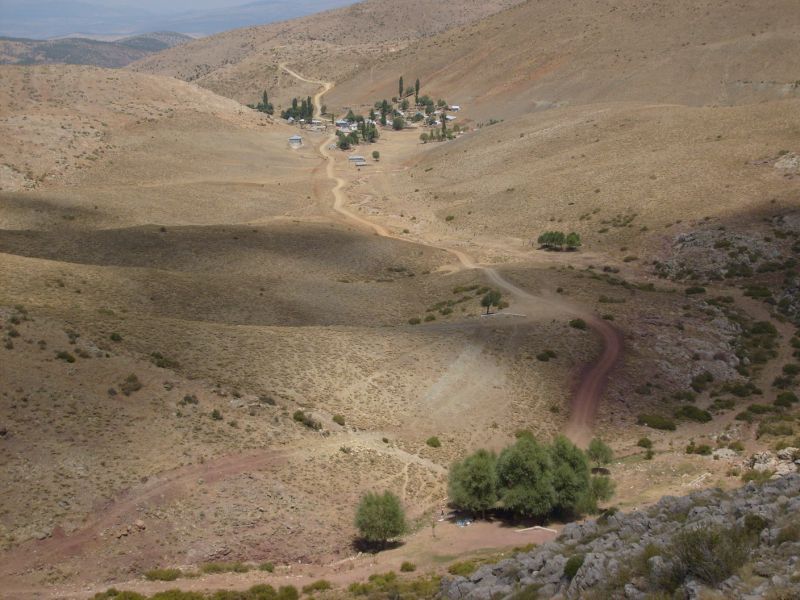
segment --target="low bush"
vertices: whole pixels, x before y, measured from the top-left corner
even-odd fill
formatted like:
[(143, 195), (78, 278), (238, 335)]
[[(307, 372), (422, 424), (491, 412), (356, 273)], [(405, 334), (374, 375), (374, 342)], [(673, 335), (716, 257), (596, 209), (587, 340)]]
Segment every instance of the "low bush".
[(321, 579), (307, 585), (302, 588), (302, 592), (305, 594), (312, 594), (316, 592), (329, 590), (333, 588), (331, 584), (328, 580)]
[(182, 570), (175, 568), (165, 568), (163, 569), (152, 569), (144, 574), (146, 579), (150, 581), (174, 581), (182, 576)]
[(309, 415), (308, 415), (302, 410), (296, 410), (293, 414), (293, 420), (304, 425), (309, 428), (313, 430), (317, 431), (322, 429), (322, 424), (314, 419)]
[(223, 416), (221, 412), (217, 409), (215, 409), (217, 408), (213, 409), (210, 416), (214, 420), (220, 421), (223, 420)]
[(556, 357), (557, 356), (555, 352), (551, 350), (546, 350), (536, 355), (536, 357), (539, 361), (546, 362)]
[(654, 429), (672, 431), (676, 430), (676, 424), (672, 419), (660, 415), (650, 414), (640, 414), (637, 419), (637, 423)]
[(136, 374), (132, 374), (128, 375), (124, 381), (120, 385), (120, 390), (127, 396), (139, 390), (143, 387)]
[(712, 420), (712, 415), (707, 411), (692, 405), (684, 405), (675, 410), (675, 417), (681, 419), (685, 419), (701, 423), (706, 423)]
[(638, 446), (645, 449), (649, 449), (653, 447), (653, 443), (650, 439), (646, 437), (643, 437), (638, 440), (637, 445)]
[(565, 564), (563, 574), (568, 580), (572, 580), (575, 576), (583, 564), (586, 557), (582, 554), (578, 554), (580, 555), (575, 555), (569, 558)]
[(782, 392), (777, 395), (774, 405), (779, 407), (788, 408), (793, 404), (798, 403), (798, 398), (796, 394), (792, 392)]
[(416, 565), (413, 563), (408, 561), (404, 561), (401, 565), (400, 570), (402, 572), (412, 572), (416, 570)]
[(232, 573), (245, 573), (250, 571), (250, 566), (244, 563), (238, 562), (210, 562), (200, 566), (200, 572), (207, 574)]
[(441, 442), (437, 436), (432, 436), (426, 440), (426, 444), (430, 447), (435, 448), (440, 448), (441, 446)]
[(74, 363), (76, 359), (73, 355), (68, 352), (64, 351), (60, 351), (56, 353), (56, 358), (64, 361), (70, 363)]
[(570, 321), (569, 322), (570, 327), (580, 330), (586, 330), (588, 326), (584, 319), (577, 318)]
[(337, 424), (341, 426), (345, 426), (345, 419), (343, 415), (337, 414), (333, 416), (332, 420)]
[(744, 529), (736, 527), (711, 526), (700, 529), (686, 530), (676, 535), (673, 539), (669, 554), (673, 562), (685, 576), (692, 576), (708, 585), (715, 586), (728, 578), (747, 562), (754, 543), (753, 536)]
[(747, 482), (754, 482), (760, 484), (764, 483), (770, 480), (775, 471), (768, 470), (761, 470), (749, 469), (742, 473), (741, 477), (742, 481)]
[(462, 561), (450, 565), (447, 570), (451, 575), (462, 576), (466, 577), (470, 575), (477, 570), (478, 566), (475, 561)]
[(111, 341), (117, 342), (121, 342), (123, 338), (122, 337), (119, 333), (115, 332), (113, 332), (110, 336)]
[(264, 572), (273, 573), (275, 569), (274, 563), (270, 562), (262, 562), (258, 567), (259, 570)]

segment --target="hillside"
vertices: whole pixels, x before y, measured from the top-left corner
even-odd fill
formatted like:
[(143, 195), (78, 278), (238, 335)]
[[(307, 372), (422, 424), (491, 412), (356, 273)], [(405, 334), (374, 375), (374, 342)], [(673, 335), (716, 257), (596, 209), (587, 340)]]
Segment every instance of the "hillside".
[(476, 121), (507, 118), (558, 106), (613, 101), (633, 101), (699, 105), (727, 105), (800, 96), (797, 74), (800, 70), (800, 12), (793, 0), (771, 0), (755, 3), (743, 3), (732, 0), (679, 0), (674, 2), (618, 0), (582, 1), (565, 4), (556, 0), (529, 1), (472, 24), (418, 42), (388, 56), (381, 56), (337, 87), (327, 100), (333, 108), (395, 95), (397, 77), (403, 73), (407, 79), (420, 78), (429, 94), (462, 104)]
[(19, 38), (0, 38), (0, 64), (26, 65), (57, 64), (89, 65), (108, 68), (119, 68), (146, 57), (154, 53), (186, 43), (193, 38), (178, 33), (168, 32), (159, 32), (150, 34), (142, 34), (112, 42), (108, 42), (76, 37), (48, 40), (35, 40)]
[(266, 88), (279, 103), (285, 104), (294, 96), (305, 96), (316, 92), (316, 87), (298, 82), (281, 71), (279, 65), (284, 62), (302, 72), (308, 77), (342, 80), (363, 68), (377, 56), (394, 53), (421, 37), (433, 35), (447, 28), (460, 26), (483, 18), (516, 3), (521, 0), (459, 0), (438, 5), (420, 0), (414, 0), (398, 3), (387, 0), (367, 0), (351, 6), (280, 23), (231, 31), (209, 37), (141, 61), (131, 66), (132, 70), (166, 75), (193, 82), (217, 93), (247, 103), (254, 102)]
[(73, 66), (47, 66), (23, 68), (6, 66), (0, 68), (0, 127), (5, 143), (0, 153), (0, 190), (9, 191), (34, 188), (46, 181), (66, 181), (79, 176), (82, 171), (103, 162), (120, 149), (124, 139), (135, 137), (135, 127), (150, 124), (181, 121), (181, 117), (198, 118), (205, 115), (215, 122), (255, 127), (255, 123), (267, 124), (268, 118), (255, 115), (237, 103), (176, 80), (122, 71)]

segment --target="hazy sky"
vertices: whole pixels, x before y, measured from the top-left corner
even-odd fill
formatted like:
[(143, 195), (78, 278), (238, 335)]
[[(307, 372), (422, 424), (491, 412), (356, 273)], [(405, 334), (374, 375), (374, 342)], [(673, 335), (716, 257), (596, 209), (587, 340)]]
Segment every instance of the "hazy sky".
[[(251, 0), (171, 0), (167, 1), (161, 0), (86, 0), (87, 2), (98, 5), (112, 7), (141, 8), (161, 12), (175, 12), (185, 10), (219, 8), (237, 6), (249, 3)], [(284, 4), (291, 5), (293, 0), (283, 0)]]

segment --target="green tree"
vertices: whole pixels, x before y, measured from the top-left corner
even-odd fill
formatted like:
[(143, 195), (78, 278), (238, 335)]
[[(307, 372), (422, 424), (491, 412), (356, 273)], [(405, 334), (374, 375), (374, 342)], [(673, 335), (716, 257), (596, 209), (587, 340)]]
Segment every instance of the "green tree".
[(594, 506), (599, 502), (609, 501), (615, 494), (615, 485), (613, 481), (609, 476), (592, 476), (590, 483), (590, 493)]
[(419, 100), (420, 82), (419, 78), (417, 78), (415, 84), (415, 92), (414, 90), (415, 98), (415, 104), (419, 104)]
[(491, 290), (485, 294), (481, 300), (481, 306), (486, 307), (486, 314), (489, 314), (491, 307), (495, 307), (499, 306), (501, 299), (502, 295), (499, 291), (495, 290)]
[(497, 470), (499, 493), (502, 504), (505, 508), (523, 516), (532, 517), (543, 517), (549, 514), (558, 500), (553, 484), (553, 478), (551, 456), (546, 448), (538, 444), (532, 435), (526, 434), (519, 437), (515, 444), (503, 450), (497, 461)]
[(378, 161), (380, 158), (380, 152), (378, 151), (373, 151), (372, 154), (372, 158), (376, 161)]
[(368, 542), (384, 546), (387, 541), (398, 537), (404, 533), (406, 529), (405, 515), (398, 496), (386, 490), (383, 494), (371, 492), (362, 497), (356, 512), (355, 524), (359, 531), (362, 538)]
[(587, 500), (590, 496), (590, 471), (588, 461), (584, 452), (562, 435), (557, 437), (550, 449), (553, 486), (556, 497), (553, 508), (563, 514), (569, 514), (587, 508)]
[(393, 119), (393, 123), (392, 125), (393, 129), (397, 131), (402, 130), (405, 126), (405, 122), (403, 118), (399, 116), (395, 116)]
[(426, 143), (429, 141), (429, 134), (425, 132), (424, 131), (421, 135), (420, 133), (420, 139), (424, 145)]
[(540, 235), (537, 241), (543, 247), (553, 249), (561, 249), (565, 243), (566, 237), (563, 232), (555, 231), (547, 231)]
[(576, 249), (582, 245), (581, 239), (579, 234), (575, 232), (570, 232), (572, 233), (567, 234), (565, 238), (565, 243), (568, 249), (572, 250)]
[(403, 97), (404, 89), (404, 81), (403, 76), (400, 76), (399, 83), (399, 90), (398, 97), (401, 98)]
[(587, 457), (598, 466), (609, 464), (613, 459), (613, 450), (599, 438), (593, 438), (590, 443), (587, 450)]
[(448, 492), (450, 500), (454, 506), (461, 509), (476, 512), (480, 512), (485, 516), (486, 510), (491, 509), (498, 501), (497, 488), (496, 456), (485, 449), (481, 449), (460, 462), (454, 463), (450, 469), (448, 485)]

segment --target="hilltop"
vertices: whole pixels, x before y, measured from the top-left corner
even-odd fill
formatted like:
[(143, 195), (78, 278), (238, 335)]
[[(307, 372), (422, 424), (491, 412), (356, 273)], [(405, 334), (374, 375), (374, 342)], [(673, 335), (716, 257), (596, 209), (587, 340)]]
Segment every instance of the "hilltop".
[(420, 41), (389, 55), (381, 55), (359, 72), (342, 80), (327, 100), (330, 106), (357, 104), (395, 95), (397, 77), (403, 73), (409, 81), (419, 77), (432, 97), (444, 97), (470, 107), (469, 115), (478, 121), (506, 118), (561, 106), (614, 101), (632, 101), (694, 105), (728, 105), (800, 96), (798, 77), (800, 16), (792, 0), (772, 0), (756, 3), (742, 3), (731, 0), (679, 0), (675, 2), (581, 1), (566, 5), (556, 0), (525, 2), (491, 16)]
[(137, 71), (167, 75), (192, 82), (222, 95), (247, 103), (256, 101), (265, 88), (279, 102), (286, 105), (292, 96), (312, 95), (317, 87), (303, 84), (283, 73), (279, 67), (281, 63), (289, 64), (309, 77), (342, 80), (365, 68), (375, 57), (395, 53), (421, 37), (431, 36), (445, 29), (472, 23), (522, 0), (459, 0), (438, 5), (420, 0), (413, 0), (400, 3), (383, 0), (367, 0), (350, 6), (284, 22), (235, 30), (208, 37), (135, 63), (131, 68)]
[(119, 68), (157, 52), (189, 42), (193, 38), (179, 33), (171, 32), (157, 32), (138, 35), (111, 42), (75, 37), (47, 40), (37, 40), (18, 38), (0, 37), (0, 64), (28, 65), (47, 64), (58, 64), (89, 65), (110, 68)]

